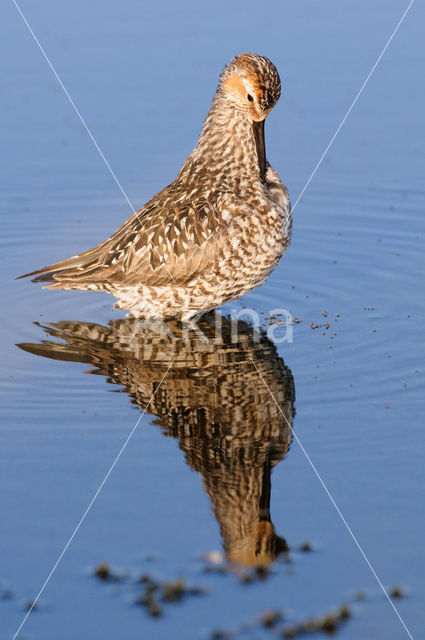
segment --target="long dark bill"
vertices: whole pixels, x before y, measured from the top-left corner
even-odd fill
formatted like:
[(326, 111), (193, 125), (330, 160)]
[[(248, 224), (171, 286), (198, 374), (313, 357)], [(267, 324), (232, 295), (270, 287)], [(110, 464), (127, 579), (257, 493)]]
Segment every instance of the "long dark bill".
[(266, 153), (265, 149), (264, 126), (264, 120), (261, 121), (253, 121), (253, 129), (257, 152), (258, 161), (259, 165), (259, 170), (260, 180), (265, 183), (266, 167)]

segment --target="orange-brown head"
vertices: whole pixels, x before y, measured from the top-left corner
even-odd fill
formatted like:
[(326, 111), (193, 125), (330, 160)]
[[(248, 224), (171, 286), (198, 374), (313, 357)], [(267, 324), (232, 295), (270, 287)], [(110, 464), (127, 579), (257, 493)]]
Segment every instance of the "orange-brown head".
[(247, 118), (255, 122), (263, 121), (279, 99), (281, 91), (281, 85), (278, 71), (271, 61), (264, 56), (248, 53), (236, 56), (224, 69), (220, 78), (219, 90), (224, 92), (234, 103), (236, 108), (244, 113)]

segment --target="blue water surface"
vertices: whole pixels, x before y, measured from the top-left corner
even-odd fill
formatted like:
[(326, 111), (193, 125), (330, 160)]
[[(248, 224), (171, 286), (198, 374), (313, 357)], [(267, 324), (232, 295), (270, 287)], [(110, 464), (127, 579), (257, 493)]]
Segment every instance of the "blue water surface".
[[(205, 572), (204, 554), (221, 549), (222, 537), (202, 475), (188, 465), (178, 437), (168, 437), (147, 411), (19, 634), (29, 640), (211, 638), (218, 628), (249, 639), (274, 637), (257, 620), (268, 609), (283, 611), (288, 626), (348, 603), (352, 616), (336, 632), (345, 640), (410, 637), (381, 588), (401, 587), (404, 597), (392, 601), (414, 639), (423, 637), (424, 575), (424, 388), (425, 384), (424, 299), (425, 238), (423, 32), (425, 5), (415, 1), (294, 211), (294, 236), (288, 253), (265, 284), (240, 301), (266, 318), (276, 308), (287, 309), (302, 322), (293, 325), (293, 342), (278, 343), (277, 354), (291, 371), (296, 395), (293, 427), (298, 438), (272, 472), (271, 513), (276, 530), (291, 546), (290, 558), (274, 563), (267, 578), (244, 585), (238, 573)], [(0, 614), (2, 638), (12, 638), (141, 413), (140, 407), (108, 372), (87, 376), (94, 360), (40, 358), (14, 345), (62, 340), (45, 334), (39, 324), (73, 321), (104, 327), (119, 317), (106, 294), (48, 291), (14, 277), (96, 245), (118, 227), (137, 208), (173, 179), (195, 143), (222, 68), (237, 53), (251, 51), (269, 56), (281, 73), (284, 94), (266, 124), (267, 155), (296, 201), (409, 3), (405, 2), (328, 1), (214, 2), (62, 2), (21, 0), (22, 11), (114, 173), (115, 181), (13, 2), (3, 2), (0, 23), (1, 200), (0, 271), (2, 281), (0, 505)], [(164, 615), (156, 619), (134, 604), (136, 587), (130, 581), (102, 584), (93, 575), (94, 568), (105, 562), (133, 577), (147, 572), (162, 582), (183, 577), (187, 583), (205, 588), (207, 593), (164, 607)], [(312, 544), (312, 553), (296, 551), (304, 540)], [(371, 566), (366, 563), (348, 528), (357, 539)]]

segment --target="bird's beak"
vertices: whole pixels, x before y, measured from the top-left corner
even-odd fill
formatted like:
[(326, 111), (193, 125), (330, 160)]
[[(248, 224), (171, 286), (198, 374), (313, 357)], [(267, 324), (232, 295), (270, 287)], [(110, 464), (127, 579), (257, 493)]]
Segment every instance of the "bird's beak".
[(260, 121), (253, 121), (253, 129), (256, 146), (259, 168), (260, 181), (265, 182), (266, 168), (266, 154), (265, 149), (264, 128), (264, 124), (265, 120)]

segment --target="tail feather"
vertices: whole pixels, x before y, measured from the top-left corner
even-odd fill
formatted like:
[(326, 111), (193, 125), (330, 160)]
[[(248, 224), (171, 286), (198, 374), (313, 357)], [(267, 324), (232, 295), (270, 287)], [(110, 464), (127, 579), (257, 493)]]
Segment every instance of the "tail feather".
[(65, 270), (78, 268), (84, 261), (84, 254), (80, 254), (37, 270), (27, 273), (16, 278), (17, 279), (34, 276), (38, 276), (32, 279), (32, 282), (45, 282), (54, 281), (54, 276)]
[[(99, 277), (114, 263), (108, 264), (108, 257), (110, 253), (110, 244), (118, 241), (126, 237), (134, 222), (137, 222), (132, 237), (134, 237), (137, 230), (140, 225), (140, 216), (141, 210), (124, 223), (112, 236), (94, 248), (82, 253), (64, 260), (19, 276), (16, 279), (35, 276), (31, 282), (53, 283), (46, 288), (87, 288), (83, 286), (86, 282), (92, 287), (94, 281), (99, 283)], [(129, 242), (127, 238), (127, 247)]]
[(98, 247), (56, 263), (52, 264), (40, 269), (22, 275), (15, 279), (36, 276), (32, 278), (32, 282), (39, 283), (54, 283), (69, 278), (74, 279), (77, 281), (84, 280), (88, 273), (100, 267), (99, 259), (102, 254), (103, 245), (99, 245)]
[[(53, 275), (58, 272), (53, 271), (49, 271), (41, 274), (31, 280), (31, 281), (35, 283), (46, 282), (53, 282), (54, 280)], [(26, 276), (20, 276), (22, 277), (20, 278), (24, 277)]]

